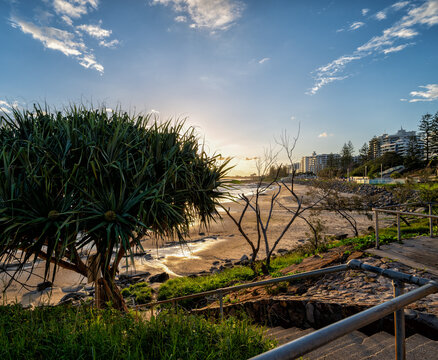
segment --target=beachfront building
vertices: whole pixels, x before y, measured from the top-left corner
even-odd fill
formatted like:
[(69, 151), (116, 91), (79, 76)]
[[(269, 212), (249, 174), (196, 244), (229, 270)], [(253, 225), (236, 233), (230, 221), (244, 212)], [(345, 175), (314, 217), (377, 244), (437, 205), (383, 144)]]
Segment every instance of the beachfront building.
[(406, 156), (408, 152), (410, 142), (413, 138), (417, 138), (416, 131), (407, 131), (402, 128), (396, 132), (398, 133), (392, 135), (384, 134), (378, 137), (371, 139), (369, 143), (369, 153), (371, 158), (374, 159), (388, 152), (394, 152), (402, 156)]
[(301, 160), (299, 172), (304, 173), (312, 173), (316, 174), (320, 171), (327, 167), (328, 162), (331, 156), (337, 159), (341, 156), (338, 154), (318, 154), (314, 151), (311, 156), (304, 156)]

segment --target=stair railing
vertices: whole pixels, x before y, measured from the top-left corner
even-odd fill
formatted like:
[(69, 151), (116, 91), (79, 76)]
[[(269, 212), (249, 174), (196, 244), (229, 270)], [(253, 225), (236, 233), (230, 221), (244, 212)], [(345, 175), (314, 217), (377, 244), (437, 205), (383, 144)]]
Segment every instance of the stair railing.
[[(352, 260), (347, 263), (308, 272), (228, 287), (213, 290), (139, 305), (135, 308), (150, 307), (153, 315), (153, 308), (161, 304), (172, 303), (175, 307), (178, 301), (214, 295), (219, 296), (219, 310), (221, 319), (223, 319), (223, 296), (229, 293), (248, 288), (269, 285), (281, 282), (302, 280), (348, 270), (356, 270), (372, 272), (393, 280), (394, 298), (318, 330), (310, 334), (252, 358), (254, 360), (284, 360), (297, 358), (347, 334), (359, 329), (394, 312), (395, 328), (395, 360), (406, 360), (405, 339), (405, 330), (404, 307), (418, 300), (438, 291), (438, 282), (396, 271), (373, 266), (357, 260)], [(421, 287), (406, 293), (403, 293), (405, 283), (413, 284)]]
[[(396, 215), (397, 221), (397, 236), (399, 243), (401, 240), (401, 231), (400, 222), (401, 216), (411, 216), (418, 217), (429, 218), (429, 236), (434, 238), (433, 227), (433, 219), (438, 219), (438, 216), (432, 214), (433, 206), (438, 203), (413, 203), (385, 206), (386, 207), (373, 208), (375, 221), (375, 248), (379, 249), (380, 245), (379, 230), (379, 213), (383, 213)], [(428, 214), (419, 213), (407, 211), (401, 211), (400, 208), (403, 207), (407, 207), (409, 206), (415, 206), (428, 207)]]

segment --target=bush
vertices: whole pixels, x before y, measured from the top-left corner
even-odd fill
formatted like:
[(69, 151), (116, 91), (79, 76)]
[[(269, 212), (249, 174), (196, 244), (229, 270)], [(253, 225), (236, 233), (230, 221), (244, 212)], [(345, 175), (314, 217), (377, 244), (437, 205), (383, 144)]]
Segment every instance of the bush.
[[(175, 297), (198, 293), (234, 285), (239, 282), (244, 281), (248, 281), (254, 279), (256, 276), (255, 272), (249, 267), (238, 266), (230, 269), (227, 269), (222, 272), (215, 274), (193, 278), (187, 277), (176, 278), (169, 280), (161, 285), (158, 292), (158, 300), (170, 299)], [(189, 302), (185, 302), (187, 305)]]
[(136, 304), (144, 304), (151, 301), (152, 299), (152, 292), (153, 292), (152, 288), (150, 288), (146, 282), (139, 282), (141, 283), (134, 284), (128, 287), (123, 289), (121, 292), (124, 298), (129, 297), (135, 298), (134, 299)]
[(204, 317), (182, 314), (178, 315), (162, 314), (147, 321), (130, 314), (123, 314), (117, 311), (99, 311), (83, 307), (78, 308), (62, 307), (40, 307), (33, 310), (25, 310), (18, 306), (0, 307), (0, 355), (5, 359), (62, 359), (66, 360), (87, 359), (126, 359), (130, 360), (139, 359), (246, 359), (268, 350), (274, 345), (271, 340), (263, 339), (262, 329), (250, 325), (247, 321), (239, 321), (233, 318), (220, 323), (208, 322)]

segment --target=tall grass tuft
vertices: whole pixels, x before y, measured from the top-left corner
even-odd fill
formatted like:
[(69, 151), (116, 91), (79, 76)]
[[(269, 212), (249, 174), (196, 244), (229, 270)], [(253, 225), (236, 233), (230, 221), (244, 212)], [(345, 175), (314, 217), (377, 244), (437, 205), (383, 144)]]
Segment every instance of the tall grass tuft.
[(199, 316), (179, 314), (163, 314), (146, 321), (142, 320), (131, 314), (125, 314), (112, 310), (93, 310), (89, 308), (41, 307), (34, 310), (25, 310), (18, 306), (0, 307), (0, 356), (4, 359), (75, 359), (128, 359), (230, 359), (235, 360), (248, 358), (272, 348), (273, 342), (263, 338), (262, 330), (251, 325), (246, 321), (241, 321), (231, 318), (221, 323), (210, 322)]

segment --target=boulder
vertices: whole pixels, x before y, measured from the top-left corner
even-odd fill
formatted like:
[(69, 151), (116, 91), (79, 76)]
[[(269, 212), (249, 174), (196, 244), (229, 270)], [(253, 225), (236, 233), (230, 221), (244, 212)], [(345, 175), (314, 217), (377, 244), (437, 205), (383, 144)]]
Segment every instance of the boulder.
[(154, 275), (149, 278), (149, 282), (152, 283), (162, 283), (166, 281), (170, 278), (168, 273), (164, 272), (162, 273), (161, 273)]
[(40, 292), (41, 292), (53, 286), (53, 283), (49, 281), (44, 281), (46, 282), (39, 283), (37, 286), (37, 291)]

